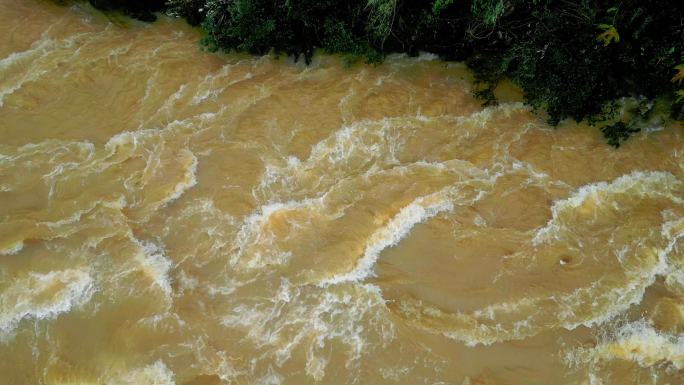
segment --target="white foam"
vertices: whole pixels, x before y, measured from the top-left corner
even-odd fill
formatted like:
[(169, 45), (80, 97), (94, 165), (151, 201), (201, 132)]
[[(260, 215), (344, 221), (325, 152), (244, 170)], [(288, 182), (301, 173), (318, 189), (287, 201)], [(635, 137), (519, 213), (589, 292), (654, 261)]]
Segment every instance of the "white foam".
[(227, 327), (238, 327), (245, 330), (248, 338), (260, 347), (265, 348), (267, 359), (280, 367), (291, 358), (291, 353), (303, 350), (306, 354), (306, 363), (304, 367), (306, 374), (315, 380), (323, 379), (328, 361), (327, 355), (328, 349), (327, 343), (333, 340), (345, 347), (347, 359), (347, 369), (354, 370), (361, 362), (361, 356), (372, 352), (373, 348), (380, 348), (395, 337), (394, 325), (388, 317), (387, 310), (379, 289), (375, 286), (366, 284), (345, 287), (338, 291), (304, 290), (283, 278), (279, 287), (269, 303), (262, 302), (257, 305), (246, 303), (235, 306), (230, 313), (222, 318), (222, 324)]
[(667, 198), (678, 204), (684, 204), (684, 200), (670, 193), (674, 188), (683, 184), (675, 176), (667, 172), (653, 171), (637, 171), (624, 175), (610, 182), (601, 182), (584, 185), (566, 199), (555, 201), (551, 208), (552, 217), (547, 224), (536, 231), (532, 241), (535, 247), (557, 237), (562, 226), (560, 217), (562, 212), (579, 208), (589, 201), (600, 202), (606, 195), (619, 194), (633, 194), (641, 198), (647, 197), (652, 198)]
[(257, 192), (263, 196), (272, 199), (275, 193), (280, 193), (283, 197), (290, 196), (292, 192), (318, 194), (351, 175), (356, 175), (375, 167), (382, 169), (389, 165), (399, 165), (396, 155), (402, 148), (405, 137), (401, 132), (407, 129), (405, 119), (386, 118), (378, 121), (364, 120), (345, 125), (323, 140), (313, 145), (307, 159), (302, 160), (292, 157), (277, 160), (277, 164), (267, 164)]
[(633, 322), (622, 325), (611, 333), (607, 334), (601, 338), (601, 342), (592, 348), (581, 348), (569, 351), (566, 355), (565, 360), (572, 365), (589, 362), (595, 363), (616, 360), (632, 361), (644, 368), (665, 364), (670, 365), (678, 370), (684, 369), (684, 335), (671, 335), (657, 331), (653, 326), (644, 320)]
[[(448, 313), (436, 308), (428, 306), (417, 300), (406, 300), (399, 303), (399, 308), (402, 314), (408, 322), (422, 329), (432, 333), (440, 334), (448, 338), (462, 342), (471, 347), (479, 345), (490, 345), (501, 341), (520, 340), (535, 335), (540, 329), (532, 322), (533, 314), (524, 319), (520, 320), (507, 327), (499, 323), (484, 322), (478, 317), (494, 319), (494, 313), (500, 311), (507, 312), (514, 310), (515, 304), (496, 304), (480, 311), (476, 314), (467, 314), (459, 312)], [(524, 306), (523, 302), (528, 300), (518, 301)]]
[[(567, 294), (535, 298), (524, 298), (517, 301), (491, 305), (468, 314), (460, 313), (445, 313), (440, 310), (422, 304), (405, 301), (401, 303), (401, 309), (405, 316), (420, 327), (432, 332), (439, 333), (472, 346), (479, 344), (488, 345), (495, 342), (519, 339), (535, 335), (544, 329), (562, 327), (571, 331), (580, 326), (593, 327), (604, 324), (622, 314), (633, 305), (641, 302), (647, 288), (655, 282), (657, 276), (665, 274), (668, 270), (667, 256), (669, 251), (667, 246), (664, 250), (656, 249), (650, 250), (651, 258), (644, 258), (653, 262), (643, 269), (626, 271), (625, 282), (621, 284), (602, 278), (594, 282), (590, 286), (579, 288)], [(519, 319), (510, 325), (488, 325), (497, 319), (499, 315), (519, 317), (524, 315), (527, 317)], [(553, 322), (544, 320), (549, 311), (542, 311), (541, 303), (549, 300), (555, 301)], [(426, 325), (420, 321), (423, 316), (427, 319)]]
[(261, 385), (279, 385), (282, 383), (283, 377), (279, 374), (271, 367), (270, 367), (266, 373), (256, 381), (256, 384)]
[[(660, 258), (665, 259), (671, 252), (675, 250), (679, 240), (684, 237), (684, 218), (675, 218), (664, 223), (661, 228), (661, 235), (669, 241), (665, 249), (660, 252)], [(678, 261), (670, 263), (664, 276), (666, 285), (677, 292), (684, 292), (684, 266), (682, 266), (682, 262), (678, 260)], [(665, 216), (674, 216), (677, 214), (669, 213)]]
[(420, 51), (418, 56), (412, 57), (406, 54), (400, 53), (396, 53), (388, 55), (385, 60), (390, 63), (397, 66), (411, 66), (418, 62), (433, 61), (439, 60), (439, 56), (436, 54), (423, 51)]
[(1, 249), (0, 250), (0, 255), (4, 255), (6, 256), (10, 255), (14, 255), (18, 253), (24, 248), (24, 244), (23, 240), (20, 240), (7, 245)]
[[(40, 56), (44, 55), (51, 50), (55, 48), (57, 44), (54, 40), (48, 38), (44, 35), (40, 39), (33, 43), (29, 50), (21, 52), (14, 52), (7, 57), (0, 60), (0, 71), (4, 72), (10, 67), (16, 65), (20, 65), (25, 62), (35, 61)], [(29, 65), (29, 72), (19, 76), (12, 76), (6, 80), (14, 79), (14, 82), (7, 85), (3, 85), (0, 89), (0, 108), (4, 103), (4, 98), (22, 87), (24, 83), (38, 79), (47, 71), (36, 69)]]
[(428, 52), (421, 51), (418, 56), (414, 59), (417, 61), (435, 61), (439, 60), (439, 56), (436, 54)]
[[(629, 274), (625, 285), (615, 287), (603, 288), (599, 285), (604, 281), (600, 279), (588, 287), (578, 289), (566, 296), (550, 298), (558, 301), (565, 309), (558, 314), (563, 328), (572, 330), (580, 326), (592, 327), (606, 323), (624, 312), (632, 306), (641, 302), (647, 288), (653, 284), (658, 276), (666, 271), (667, 265), (665, 261), (661, 259), (649, 269)], [(589, 317), (576, 317), (573, 311), (583, 304), (593, 308)], [(582, 301), (588, 301), (591, 297), (592, 301), (587, 304)]]
[(207, 75), (203, 81), (197, 86), (198, 89), (192, 99), (191, 104), (194, 105), (198, 105), (206, 100), (215, 98), (228, 88), (234, 85), (253, 78), (253, 74), (249, 72), (245, 73), (242, 77), (230, 80), (226, 83), (222, 83), (222, 87), (212, 88), (215, 80), (226, 76), (230, 73), (230, 69), (233, 65), (228, 64), (224, 66), (220, 72), (214, 75)]
[(183, 179), (175, 185), (173, 190), (170, 195), (165, 198), (162, 202), (163, 206), (179, 198), (183, 193), (197, 184), (196, 174), (197, 170), (198, 160), (194, 154), (188, 150), (183, 149), (179, 155), (183, 158), (183, 162), (186, 166)]
[(0, 340), (5, 340), (11, 337), (12, 332), (22, 319), (53, 319), (61, 314), (83, 305), (89, 301), (95, 290), (95, 284), (93, 278), (85, 271), (74, 269), (67, 269), (45, 273), (30, 273), (26, 278), (15, 280), (0, 296)]
[(325, 286), (347, 282), (359, 282), (373, 275), (373, 268), (380, 254), (384, 249), (397, 245), (411, 230), (416, 224), (421, 223), (442, 212), (453, 210), (453, 204), (440, 193), (414, 199), (416, 200), (403, 208), (384, 226), (374, 232), (367, 243), (364, 253), (352, 270), (323, 280), (318, 285)]
[[(235, 252), (230, 256), (230, 263), (234, 266), (244, 258), (250, 247), (260, 244), (270, 245), (275, 241), (274, 234), (268, 234), (264, 230), (272, 215), (285, 211), (309, 208), (316, 208), (319, 212), (322, 207), (324, 197), (314, 199), (305, 199), (301, 201), (297, 201), (279, 202), (266, 204), (260, 207), (253, 213), (246, 217), (237, 234), (233, 243)], [(262, 266), (265, 261), (266, 255), (258, 252), (254, 252), (251, 259), (243, 262), (244, 266), (251, 268), (257, 268)], [(270, 263), (285, 263), (291, 255), (286, 251), (269, 250)]]
[[(663, 248), (643, 249), (643, 262), (653, 261), (642, 269), (626, 270), (625, 284), (617, 286), (610, 284), (605, 287), (603, 278), (595, 282), (589, 287), (580, 288), (567, 295), (552, 298), (565, 310), (559, 314), (562, 326), (571, 330), (579, 326), (591, 327), (605, 323), (625, 311), (633, 305), (641, 302), (646, 289), (653, 284), (658, 276), (667, 275), (671, 269), (668, 262), (668, 256), (672, 251), (678, 238), (684, 235), (684, 231), (679, 232), (673, 231), (682, 225), (677, 221), (669, 221), (662, 224), (661, 235), (667, 243)], [(601, 182), (584, 186), (568, 198), (555, 203), (552, 208), (552, 218), (547, 225), (537, 231), (532, 244), (537, 245), (558, 238), (561, 230), (565, 228), (561, 218), (562, 212), (578, 210), (590, 200), (597, 204), (588, 207), (593, 210), (611, 194), (627, 194), (639, 198), (656, 198), (667, 199), (679, 204), (683, 204), (682, 199), (673, 194), (683, 184), (671, 174), (664, 172), (642, 172), (638, 171), (620, 177), (609, 183)], [(574, 314), (574, 309), (587, 304), (594, 309), (589, 317), (579, 317)], [(625, 259), (619, 255), (625, 254), (626, 250), (618, 251), (618, 259)], [(650, 254), (651, 258), (645, 258)]]
[(172, 261), (164, 255), (161, 249), (155, 244), (148, 242), (140, 241), (131, 235), (130, 238), (139, 248), (139, 252), (135, 254), (135, 259), (144, 273), (153, 280), (153, 281), (169, 299), (172, 292), (171, 280), (168, 274), (173, 266)]
[(132, 370), (125, 373), (113, 376), (105, 383), (108, 385), (176, 385), (174, 373), (165, 365), (163, 361), (159, 360), (154, 363), (141, 368)]
[(5, 97), (12, 94), (16, 91), (23, 87), (25, 83), (36, 81), (46, 74), (58, 67), (59, 63), (67, 60), (73, 57), (74, 52), (73, 47), (79, 41), (92, 35), (92, 33), (81, 33), (73, 35), (60, 41), (51, 39), (46, 31), (42, 34), (41, 38), (33, 43), (29, 49), (23, 52), (13, 53), (5, 58), (0, 60), (0, 73), (6, 73), (14, 66), (19, 67), (22, 73), (11, 76), (4, 76), (6, 82), (0, 82), (0, 107), (3, 106)]

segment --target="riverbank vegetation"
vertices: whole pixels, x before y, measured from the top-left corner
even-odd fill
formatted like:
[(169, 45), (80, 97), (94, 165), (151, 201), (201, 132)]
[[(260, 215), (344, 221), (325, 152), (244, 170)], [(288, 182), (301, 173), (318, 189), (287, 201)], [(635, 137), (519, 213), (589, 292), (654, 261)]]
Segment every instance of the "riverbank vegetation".
[[(433, 53), (446, 60), (465, 61), (474, 72), (478, 81), (477, 95), (486, 103), (495, 103), (493, 88), (504, 78), (509, 78), (523, 90), (527, 102), (539, 111), (544, 111), (550, 123), (556, 125), (564, 119), (585, 120), (599, 127), (610, 144), (617, 147), (632, 134), (666, 116), (680, 120), (684, 118), (684, 2), (676, 0), (394, 0), (175, 0), (89, 0), (96, 8), (120, 11), (137, 18), (151, 21), (157, 11), (188, 19), (191, 24), (200, 26), (206, 34), (203, 43), (209, 50), (236, 50), (259, 54), (271, 52), (295, 56), (309, 62), (316, 49), (342, 54), (346, 62), (361, 60), (377, 64), (389, 53), (405, 53), (415, 55), (422, 51)], [(628, 114), (617, 113), (624, 105), (617, 102), (624, 97), (637, 98)]]

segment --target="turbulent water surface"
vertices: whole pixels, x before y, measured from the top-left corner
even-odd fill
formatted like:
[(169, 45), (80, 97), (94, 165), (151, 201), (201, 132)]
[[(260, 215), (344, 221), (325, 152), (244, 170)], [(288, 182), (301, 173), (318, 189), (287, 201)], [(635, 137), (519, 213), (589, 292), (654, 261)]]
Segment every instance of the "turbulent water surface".
[(637, 135), (617, 151), (606, 145), (596, 129), (568, 124), (554, 130), (522, 104), (511, 86), (498, 90), (505, 102), (484, 109), (471, 96), (472, 78), (461, 64), (445, 64), (425, 55), (418, 58), (390, 57), (384, 65), (343, 67), (338, 58), (319, 56), (310, 67), (282, 58), (214, 55), (200, 52), (197, 32), (178, 20), (162, 19), (151, 25), (109, 19), (87, 7), (61, 7), (50, 2), (0, 0), (0, 385), (83, 385), (87, 384), (184, 385), (249, 384), (527, 384), (683, 384), (684, 372), (684, 129), (678, 125), (656, 126)]

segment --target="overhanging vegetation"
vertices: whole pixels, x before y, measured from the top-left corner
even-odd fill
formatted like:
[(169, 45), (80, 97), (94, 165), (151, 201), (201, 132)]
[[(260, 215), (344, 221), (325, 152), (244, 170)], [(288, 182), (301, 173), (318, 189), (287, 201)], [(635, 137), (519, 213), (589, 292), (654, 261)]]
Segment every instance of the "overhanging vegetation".
[[(120, 0), (89, 0), (100, 9), (117, 9), (137, 18), (152, 20), (156, 11), (186, 18), (191, 24), (198, 25), (207, 33), (203, 43), (210, 50), (236, 50), (259, 54), (273, 52), (302, 57), (309, 63), (315, 49), (343, 54), (346, 61), (364, 60), (369, 63), (379, 63), (387, 53), (401, 52), (416, 56), (421, 51), (435, 53), (444, 59), (465, 61), (474, 71), (479, 83), (478, 96), (491, 104), (495, 85), (504, 78), (509, 78), (522, 88), (527, 102), (537, 109), (546, 111), (550, 123), (556, 125), (564, 119), (586, 120), (600, 127), (611, 145), (616, 147), (657, 115), (680, 119), (684, 117), (684, 2), (676, 0), (626, 0), (622, 1), (552, 0), (192, 0), (148, 1)], [(627, 118), (617, 119), (617, 100), (626, 97), (643, 98)]]

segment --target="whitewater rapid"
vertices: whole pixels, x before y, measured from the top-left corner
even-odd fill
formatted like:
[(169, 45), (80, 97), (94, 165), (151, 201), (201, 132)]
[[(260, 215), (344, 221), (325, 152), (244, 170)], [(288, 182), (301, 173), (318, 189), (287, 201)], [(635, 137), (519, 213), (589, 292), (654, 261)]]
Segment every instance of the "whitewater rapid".
[(684, 384), (684, 129), (675, 123), (637, 134), (616, 151), (606, 144), (597, 129), (568, 121), (553, 129), (524, 103), (519, 91), (506, 81), (496, 89), (500, 104), (483, 108), (472, 96), (474, 77), (463, 64), (442, 62), (432, 55), (388, 57), (384, 64), (343, 66), (339, 57), (316, 55), (310, 66), (283, 57), (204, 53), (199, 47), (200, 33), (179, 20), (162, 17), (153, 25), (105, 16), (82, 4), (63, 6), (49, 2), (0, 0), (0, 231), (0, 385), (134, 384), (138, 385), (299, 384), (569, 384)]

